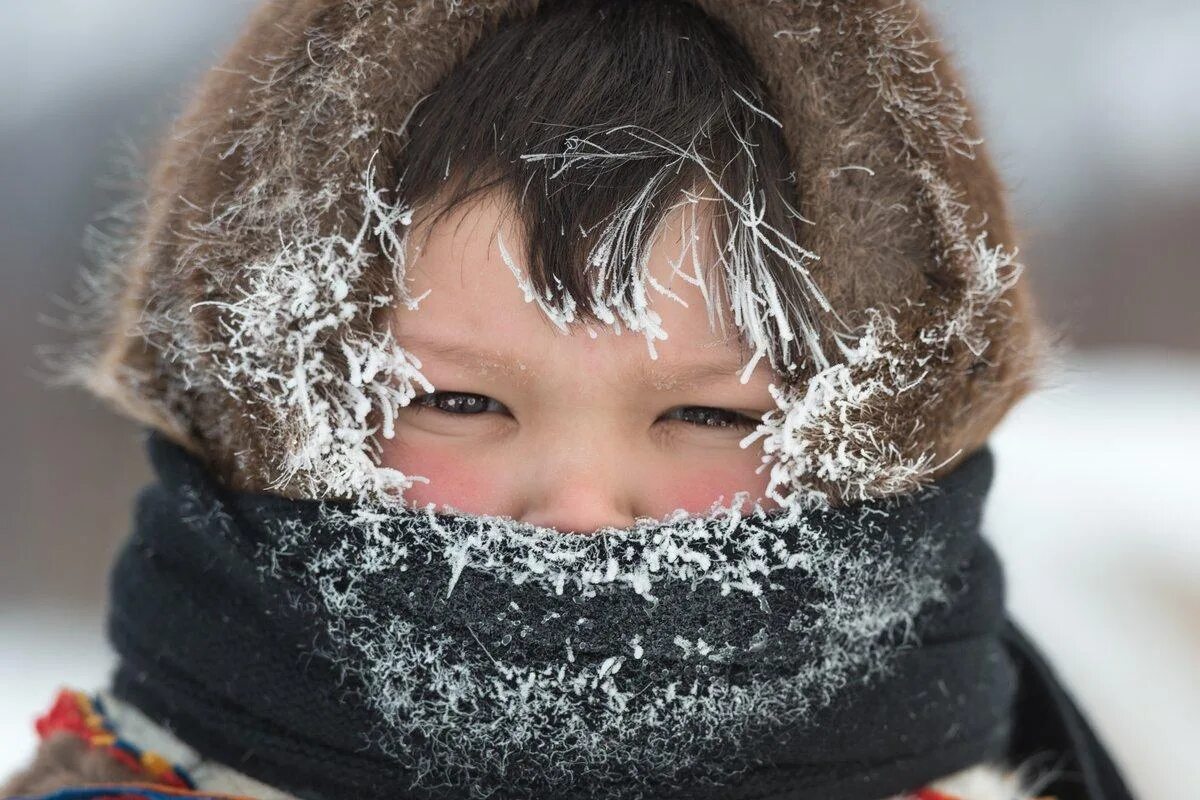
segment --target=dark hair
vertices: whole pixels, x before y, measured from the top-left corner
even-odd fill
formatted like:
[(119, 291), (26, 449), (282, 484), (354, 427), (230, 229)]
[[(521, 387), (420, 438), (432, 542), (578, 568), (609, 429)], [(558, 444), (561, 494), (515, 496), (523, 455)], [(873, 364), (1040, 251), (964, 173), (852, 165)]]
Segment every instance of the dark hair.
[[(507, 21), (485, 37), (414, 111), (405, 132), (409, 137), (402, 155), (401, 193), (407, 204), (440, 196), (433, 220), (484, 191), (500, 190), (515, 202), (526, 236), (525, 268), (533, 288), (554, 305), (573, 304), (584, 319), (595, 318), (589, 307), (595, 281), (587, 263), (597, 230), (619, 210), (639, 206), (639, 217), (610, 264), (604, 294), (629, 292), (630, 253), (646, 252), (655, 229), (676, 201), (714, 179), (738, 200), (749, 200), (769, 229), (792, 245), (796, 240), (795, 181), (780, 123), (772, 115), (752, 59), (728, 31), (690, 3), (665, 0), (572, 0), (548, 3), (532, 15)], [(808, 287), (792, 262), (764, 246), (760, 278), (773, 279), (793, 330), (811, 315), (804, 301)], [(711, 217), (720, 243), (738, 221), (718, 212)], [(709, 173), (694, 159), (679, 154), (691, 153), (711, 165)]]

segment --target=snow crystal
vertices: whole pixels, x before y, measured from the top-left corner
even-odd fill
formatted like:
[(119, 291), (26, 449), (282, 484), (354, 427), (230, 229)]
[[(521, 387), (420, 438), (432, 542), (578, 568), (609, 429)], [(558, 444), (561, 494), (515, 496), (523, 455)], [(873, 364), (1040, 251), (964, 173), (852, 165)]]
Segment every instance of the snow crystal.
[[(549, 179), (616, 160), (665, 159), (662, 165), (638, 193), (607, 217), (586, 260), (593, 273), (589, 309), (596, 318), (620, 331), (622, 327), (645, 335), (651, 357), (655, 357), (654, 341), (668, 338), (660, 315), (650, 306), (651, 291), (680, 303), (684, 302), (648, 274), (652, 246), (673, 216), (664, 213), (648, 238), (645, 234), (651, 209), (672, 200), (669, 212), (678, 212), (685, 226), (678, 258), (671, 261), (672, 274), (700, 289), (712, 323), (726, 314), (708, 284), (698, 250), (704, 240), (713, 239), (716, 267), (720, 268), (734, 324), (744, 334), (754, 353), (752, 364), (766, 354), (774, 368), (783, 369), (795, 359), (826, 363), (811, 309), (832, 310), (811, 276), (809, 266), (819, 258), (765, 219), (764, 204), (768, 195), (758, 183), (754, 148), (746, 131), (735, 131), (740, 143), (738, 158), (746, 161), (746, 185), (728, 186), (723, 174), (729, 166), (716, 164), (702, 152), (713, 127), (727, 124), (728, 118), (711, 120), (684, 146), (645, 128), (628, 124), (599, 131), (580, 131), (566, 137), (560, 151), (526, 153), (523, 160), (554, 165)], [(769, 266), (775, 258), (800, 275), (804, 298), (785, 297)], [(689, 166), (699, 173), (702, 184), (677, 199), (662, 196), (679, 170)], [(711, 220), (704, 235), (700, 231), (700, 210), (712, 211), (712, 219), (724, 222), (724, 240)], [(737, 93), (739, 100), (772, 125), (780, 123), (751, 100)], [(558, 308), (549, 313), (554, 320), (573, 316), (573, 309)], [(787, 215), (800, 222), (808, 222), (780, 198)], [(801, 320), (802, 330), (793, 331), (793, 319)], [(798, 335), (805, 350), (795, 352)], [(620, 149), (614, 142), (633, 142)]]
[[(385, 723), (370, 735), (425, 785), (463, 785), (479, 798), (495, 790), (485, 779), (507, 763), (511, 777), (570, 782), (565, 766), (579, 765), (598, 789), (629, 790), (628, 775), (664, 775), (697, 770), (718, 781), (746, 767), (733, 743), (804, 721), (852, 678), (868, 680), (886, 669), (899, 643), (887, 634), (906, 627), (926, 604), (942, 601), (945, 592), (937, 567), (937, 542), (919, 546), (906, 558), (891, 552), (871, 530), (888, 515), (853, 517), (851, 533), (837, 533), (797, 512), (714, 506), (707, 515), (683, 515), (578, 537), (504, 517), (436, 512), (431, 504), (423, 509), (329, 507), (319, 525), (337, 535), (317, 537), (303, 526), (282, 530), (262, 569), (293, 579), (315, 594), (328, 621), (333, 657), (364, 686), (363, 698)], [(672, 621), (656, 630), (652, 617), (631, 636), (613, 623), (614, 612), (625, 618), (660, 613)], [(450, 626), (424, 620), (417, 608), (455, 603)], [(733, 681), (724, 669), (742, 664), (749, 677)], [(521, 603), (495, 604), (489, 586)], [(288, 565), (292, 552), (305, 554), (300, 563)], [(428, 747), (405, 746), (414, 737)], [(461, 618), (467, 633), (453, 632)], [(745, 624), (752, 613), (761, 624)]]
[[(270, 258), (243, 266), (246, 279), (234, 301), (197, 303), (193, 308), (216, 306), (223, 312), (226, 337), (203, 350), (216, 368), (208, 371), (230, 395), (276, 410), (272, 424), (289, 443), (274, 486), (296, 485), (311, 496), (346, 495), (375, 498), (398, 497), (415, 482), (426, 479), (376, 465), (376, 435), (393, 436), (395, 410), (407, 404), (420, 390), (432, 391), (418, 359), (398, 344), (388, 330), (375, 330), (371, 322), (376, 310), (390, 307), (398, 299), (413, 307), (420, 299), (403, 294), (404, 229), (412, 220), (411, 209), (390, 206), (375, 186), (373, 166), (362, 176), (363, 219), (354, 239), (300, 227), (278, 235), (279, 241)], [(361, 295), (361, 278), (374, 255), (364, 244), (369, 232), (379, 235), (395, 268), (396, 292)], [(332, 338), (345, 361), (344, 368), (326, 358), (326, 342)]]

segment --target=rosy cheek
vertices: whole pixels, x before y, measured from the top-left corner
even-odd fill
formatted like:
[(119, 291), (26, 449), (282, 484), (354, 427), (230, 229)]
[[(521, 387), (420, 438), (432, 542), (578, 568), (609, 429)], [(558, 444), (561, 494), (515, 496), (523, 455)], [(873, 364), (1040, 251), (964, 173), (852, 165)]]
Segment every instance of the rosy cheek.
[(385, 454), (384, 462), (408, 474), (427, 478), (428, 482), (416, 482), (405, 493), (406, 500), (413, 505), (423, 506), (431, 502), (438, 506), (449, 505), (460, 511), (476, 514), (502, 513), (500, 493), (496, 481), (489, 477), (489, 469), (477, 459), (469, 459), (458, 453), (434, 447), (392, 445)]
[(720, 499), (726, 504), (738, 490), (749, 492), (751, 501), (760, 498), (766, 487), (768, 478), (767, 474), (757, 475), (753, 472), (754, 464), (744, 468), (739, 464), (713, 468), (697, 468), (675, 472), (657, 488), (656, 495), (661, 499), (662, 507), (654, 512), (660, 516), (681, 507), (690, 513), (706, 513), (714, 502)]

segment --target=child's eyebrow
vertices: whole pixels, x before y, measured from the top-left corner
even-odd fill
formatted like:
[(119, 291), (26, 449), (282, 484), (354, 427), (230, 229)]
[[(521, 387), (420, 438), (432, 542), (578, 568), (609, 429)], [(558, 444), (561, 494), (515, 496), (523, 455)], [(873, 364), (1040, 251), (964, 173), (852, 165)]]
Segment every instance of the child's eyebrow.
[(661, 390), (686, 389), (732, 377), (736, 379), (744, 367), (744, 361), (731, 359), (727, 355), (713, 359), (669, 366), (656, 366), (655, 362), (643, 363), (640, 368), (640, 379), (645, 384)]
[[(744, 360), (730, 357), (726, 352), (715, 357), (681, 364), (663, 365), (661, 361), (643, 360), (632, 370), (631, 378), (642, 385), (660, 390), (687, 389), (720, 380), (738, 377), (745, 365)], [(419, 356), (435, 356), (468, 369), (484, 372), (498, 372), (529, 378), (535, 377), (535, 370), (519, 358), (502, 352), (482, 350), (477, 346), (416, 336), (405, 336), (400, 338), (402, 346)]]
[(433, 355), (466, 368), (484, 372), (497, 371), (518, 375), (528, 375), (530, 371), (527, 365), (519, 359), (499, 352), (484, 351), (471, 346), (448, 341), (442, 341), (416, 336), (403, 336), (400, 341), (401, 346), (421, 357), (427, 355)]

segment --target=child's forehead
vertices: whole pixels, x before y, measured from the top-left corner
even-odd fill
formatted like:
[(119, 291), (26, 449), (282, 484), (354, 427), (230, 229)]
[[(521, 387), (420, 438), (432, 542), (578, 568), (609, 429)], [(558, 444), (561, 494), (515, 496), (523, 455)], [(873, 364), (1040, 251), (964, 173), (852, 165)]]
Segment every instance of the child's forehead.
[[(447, 191), (416, 203), (408, 235), (410, 256), (405, 269), (410, 278), (430, 267), (429, 261), (419, 259), (432, 248), (450, 248), (467, 255), (477, 255), (483, 250), (493, 248), (500, 253), (495, 240), (499, 232), (508, 250), (514, 254), (526, 252), (525, 227), (521, 209), (505, 189), (493, 189), (472, 193), (447, 208), (445, 198), (453, 195), (453, 186), (448, 184)], [(678, 198), (675, 205), (665, 210), (650, 243), (652, 255), (648, 265), (652, 278), (660, 282), (680, 283), (677, 270), (693, 274), (698, 267), (710, 273), (714, 265), (714, 198), (689, 193)], [(597, 230), (586, 233), (591, 237), (598, 236)], [(581, 265), (565, 265), (572, 270)]]
[(415, 309), (399, 306), (394, 313), (393, 329), (401, 345), (421, 356), (422, 351), (477, 369), (521, 372), (531, 376), (548, 362), (570, 360), (581, 370), (622, 361), (627, 373), (658, 385), (684, 385), (718, 375), (736, 375), (753, 354), (738, 331), (728, 320), (728, 315), (710, 316), (706, 294), (723, 292), (721, 281), (711, 281), (703, 288), (688, 280), (698, 269), (709, 270), (704, 232), (708, 215), (682, 208), (668, 213), (651, 245), (646, 265), (649, 279), (668, 290), (674, 297), (647, 287), (648, 308), (660, 317), (668, 338), (655, 343), (655, 357), (651, 357), (644, 336), (624, 330), (619, 336), (607, 322), (576, 322), (564, 334), (526, 294), (513, 267), (523, 270), (519, 255), (525, 252), (523, 226), (511, 203), (496, 193), (459, 206), (423, 228), (418, 217), (405, 274), (410, 295), (421, 298)]

